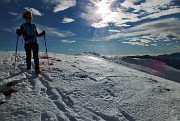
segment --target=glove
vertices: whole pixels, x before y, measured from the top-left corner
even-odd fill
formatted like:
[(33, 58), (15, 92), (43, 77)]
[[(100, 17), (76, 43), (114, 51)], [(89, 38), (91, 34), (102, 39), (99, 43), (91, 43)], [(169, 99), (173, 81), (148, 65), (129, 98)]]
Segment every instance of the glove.
[(18, 36), (21, 36), (21, 31), (22, 30), (18, 29), (17, 28), (16, 33)]
[(43, 32), (39, 35), (44, 36), (46, 34), (45, 31), (41, 31)]

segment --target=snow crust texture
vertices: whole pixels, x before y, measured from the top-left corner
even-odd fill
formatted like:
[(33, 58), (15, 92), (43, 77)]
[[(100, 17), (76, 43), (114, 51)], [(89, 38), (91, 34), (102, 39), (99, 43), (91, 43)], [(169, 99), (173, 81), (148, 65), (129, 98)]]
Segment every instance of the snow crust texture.
[[(130, 68), (124, 65), (111, 62), (103, 58), (98, 57), (94, 55), (85, 54), (83, 55), (67, 55), (52, 53), (49, 54), (49, 60), (51, 64), (51, 70), (48, 70), (47, 61), (45, 57), (44, 59), (43, 53), (40, 53), (40, 64), (42, 71), (42, 73), (36, 76), (33, 67), (31, 71), (26, 71), (25, 54), (22, 52), (18, 52), (16, 73), (15, 76), (13, 71), (14, 59), (14, 52), (0, 52), (0, 120), (3, 121), (180, 121), (180, 84), (176, 82), (159, 77)], [(6, 96), (1, 92), (8, 87), (12, 87), (19, 92), (12, 93), (10, 96)]]

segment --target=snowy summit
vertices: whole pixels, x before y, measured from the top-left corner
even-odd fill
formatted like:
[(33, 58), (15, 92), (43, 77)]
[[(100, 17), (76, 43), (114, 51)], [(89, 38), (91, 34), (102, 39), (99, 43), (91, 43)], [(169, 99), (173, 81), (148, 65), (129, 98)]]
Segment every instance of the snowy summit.
[[(13, 72), (15, 54), (14, 52), (2, 51), (0, 53), (0, 120), (3, 121), (180, 121), (180, 83), (167, 77), (163, 76), (163, 72), (161, 70), (161, 76), (148, 72), (158, 72), (152, 68), (145, 67), (147, 71), (139, 71), (144, 67), (136, 65), (132, 67), (126, 63), (118, 63), (107, 58), (94, 54), (70, 55), (51, 53), (49, 54), (50, 70), (48, 69), (47, 60), (42, 52), (40, 55), (40, 66), (42, 73), (38, 75), (35, 75), (34, 68), (30, 71), (26, 71), (25, 52), (18, 52), (16, 71), (16, 73)], [(172, 72), (176, 72), (177, 78), (180, 73), (179, 70), (166, 65), (164, 69)]]

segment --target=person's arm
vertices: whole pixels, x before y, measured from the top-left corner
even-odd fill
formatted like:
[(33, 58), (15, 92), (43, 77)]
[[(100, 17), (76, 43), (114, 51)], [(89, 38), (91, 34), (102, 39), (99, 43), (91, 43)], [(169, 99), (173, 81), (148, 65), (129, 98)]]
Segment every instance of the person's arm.
[(37, 34), (34, 34), (38, 37), (42, 36), (37, 32), (37, 29), (35, 33)]
[[(44, 36), (46, 34), (45, 31), (43, 31), (39, 34), (37, 31), (37, 28), (36, 30), (36, 34), (34, 34), (38, 37)], [(35, 26), (34, 24), (35, 28), (37, 27)]]
[(16, 33), (19, 37), (20, 36), (23, 34), (24, 30), (24, 28), (22, 24), (19, 30), (18, 28), (16, 31)]
[(46, 34), (45, 31), (42, 31), (39, 35), (36, 29), (36, 36), (39, 37), (44, 36)]

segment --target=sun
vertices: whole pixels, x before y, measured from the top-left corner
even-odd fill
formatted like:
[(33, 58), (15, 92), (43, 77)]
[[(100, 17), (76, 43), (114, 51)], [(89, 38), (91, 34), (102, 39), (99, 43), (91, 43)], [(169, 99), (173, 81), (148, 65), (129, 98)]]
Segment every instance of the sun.
[(100, 1), (102, 2), (97, 2), (96, 5), (98, 8), (96, 12), (98, 15), (99, 13), (101, 17), (105, 17), (107, 15), (111, 13), (110, 7), (110, 3), (108, 3), (104, 0)]

